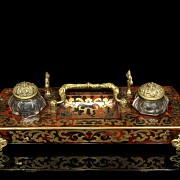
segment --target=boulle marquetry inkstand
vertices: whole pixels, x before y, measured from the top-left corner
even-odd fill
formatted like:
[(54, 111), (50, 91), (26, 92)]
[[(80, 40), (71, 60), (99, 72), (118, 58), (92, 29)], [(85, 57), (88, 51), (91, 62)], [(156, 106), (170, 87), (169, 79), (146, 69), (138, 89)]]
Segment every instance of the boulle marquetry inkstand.
[[(83, 84), (65, 84), (61, 87), (50, 87), (49, 78), (49, 73), (45, 72), (45, 84), (44, 88), (37, 88), (33, 83), (23, 82), (19, 83), (13, 88), (5, 88), (0, 95), (0, 170), (13, 168), (17, 169), (38, 170), (54, 169), (59, 170), (86, 169), (114, 169), (118, 170), (131, 169), (145, 171), (156, 169), (169, 169), (170, 167), (179, 170), (180, 162), (180, 97), (176, 90), (171, 86), (165, 86), (161, 87), (154, 83), (147, 83), (145, 89), (137, 86), (132, 86), (133, 83), (130, 71), (126, 73), (127, 79), (127, 87), (118, 87), (111, 83), (93, 84), (89, 83)], [(89, 145), (89, 144), (101, 146), (113, 144), (121, 146), (128, 145), (132, 147), (153, 145), (166, 147), (172, 146), (174, 153), (170, 153), (168, 157), (162, 151), (157, 155), (148, 156), (144, 154), (132, 155), (117, 155), (113, 156), (111, 155), (85, 156), (76, 155), (65, 156), (61, 155), (41, 156), (41, 163), (39, 164), (39, 156), (27, 157), (23, 157), (19, 155), (15, 157), (6, 155), (1, 152), (9, 146), (27, 146), (28, 144), (35, 146), (39, 144), (47, 145), (71, 145), (72, 149), (79, 144)], [(137, 105), (138, 109), (133, 106), (137, 94), (143, 97), (139, 105)], [(165, 103), (162, 98), (168, 99), (167, 107), (163, 107)], [(160, 112), (158, 115), (153, 112)], [(159, 106), (157, 110), (153, 108)], [(142, 107), (145, 103), (146, 108)], [(155, 104), (156, 100), (160, 102)]]

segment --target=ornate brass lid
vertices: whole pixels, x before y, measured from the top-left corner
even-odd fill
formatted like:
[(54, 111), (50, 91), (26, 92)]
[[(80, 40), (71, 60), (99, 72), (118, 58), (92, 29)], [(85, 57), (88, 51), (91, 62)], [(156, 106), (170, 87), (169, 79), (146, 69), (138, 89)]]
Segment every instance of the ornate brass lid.
[(33, 97), (37, 94), (38, 90), (37, 86), (33, 83), (28, 82), (24, 81), (25, 82), (21, 82), (17, 84), (16, 85), (13, 89), (13, 95), (18, 98), (21, 99), (28, 99)]
[(139, 87), (138, 92), (139, 96), (146, 100), (157, 100), (161, 98), (165, 95), (165, 91), (163, 87), (158, 84), (157, 84), (153, 82), (150, 82), (146, 83)]

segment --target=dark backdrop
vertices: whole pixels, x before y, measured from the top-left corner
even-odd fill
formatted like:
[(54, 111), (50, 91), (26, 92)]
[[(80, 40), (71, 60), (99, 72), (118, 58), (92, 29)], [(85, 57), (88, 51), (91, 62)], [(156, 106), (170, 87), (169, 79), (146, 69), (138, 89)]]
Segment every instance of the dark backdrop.
[(152, 81), (162, 85), (173, 85), (180, 93), (179, 76), (179, 51), (176, 36), (172, 31), (176, 31), (176, 29), (168, 31), (159, 25), (156, 30), (152, 28), (151, 30), (147, 27), (143, 29), (135, 29), (118, 28), (112, 23), (110, 30), (106, 28), (105, 24), (92, 29), (87, 27), (82, 29), (82, 27), (77, 25), (70, 28), (62, 28), (57, 29), (52, 23), (50, 31), (46, 30), (44, 26), (39, 26), (35, 29), (31, 27), (22, 29), (19, 27), (11, 29), (7, 29), (7, 32), (3, 34), (4, 38), (3, 45), (1, 52), (0, 89), (7, 87), (14, 87), (16, 83), (23, 81), (28, 81), (33, 82), (39, 87), (44, 86), (44, 75), (47, 70), (50, 74), (50, 80), (51, 86), (60, 86), (65, 83), (84, 83), (88, 82), (97, 83), (111, 82), (119, 86), (126, 86), (126, 72), (131, 69), (134, 85), (140, 85), (147, 82)]
[(44, 87), (44, 75), (47, 70), (50, 74), (50, 85), (59, 87), (65, 83), (84, 83), (88, 82), (95, 83), (100, 83), (111, 82), (118, 86), (126, 86), (126, 72), (131, 69), (134, 85), (139, 85), (152, 81), (162, 85), (168, 85), (173, 86), (180, 94), (179, 67), (179, 20), (176, 11), (170, 12), (166, 7), (162, 13), (162, 6), (148, 10), (145, 7), (139, 10), (129, 6), (123, 11), (124, 7), (118, 7), (117, 11), (106, 9), (99, 7), (95, 10), (95, 6), (89, 11), (85, 8), (79, 10), (75, 8), (73, 12), (68, 8), (69, 11), (62, 12), (63, 7), (55, 11), (50, 12), (48, 8), (43, 9), (42, 6), (35, 10), (34, 8), (29, 11), (25, 8), (20, 10), (11, 11), (7, 11), (3, 14), (1, 19), (0, 80), (0, 91), (7, 87), (13, 87), (18, 83), (22, 81), (27, 81), (35, 83), (39, 87)]
[(1, 53), (0, 76), (0, 89), (7, 87), (14, 87), (16, 83), (23, 81), (28, 81), (33, 82), (39, 87), (44, 86), (44, 75), (47, 70), (51, 74), (50, 80), (51, 86), (60, 86), (65, 83), (84, 83), (88, 82), (97, 83), (111, 82), (119, 86), (126, 86), (126, 73), (130, 68), (133, 79), (135, 85), (140, 85), (147, 82), (152, 81), (162, 85), (169, 85), (174, 86), (180, 93), (179, 76), (179, 29), (175, 14), (162, 14), (157, 11), (149, 12), (138, 13), (138, 12), (126, 14), (120, 13), (104, 14), (103, 17), (101, 13), (96, 12), (68, 14), (61, 16), (55, 13), (49, 14), (34, 14), (30, 12), (25, 15), (17, 12), (10, 15), (6, 14), (6, 18), (2, 19), (1, 28)]

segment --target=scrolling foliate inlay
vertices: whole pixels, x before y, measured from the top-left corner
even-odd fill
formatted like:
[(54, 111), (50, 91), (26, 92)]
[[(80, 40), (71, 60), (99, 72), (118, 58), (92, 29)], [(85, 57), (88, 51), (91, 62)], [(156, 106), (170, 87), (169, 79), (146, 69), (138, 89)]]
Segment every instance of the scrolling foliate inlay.
[(175, 163), (174, 166), (180, 167), (180, 152), (177, 153), (177, 154), (170, 157), (170, 160)]
[(5, 105), (2, 98), (0, 98), (0, 112), (6, 111), (5, 110)]
[(78, 120), (79, 119), (73, 121), (73, 123), (74, 126), (87, 126), (91, 125), (96, 126), (101, 126), (99, 125), (107, 127), (110, 126), (118, 126), (123, 125), (121, 121), (116, 119), (110, 119), (112, 120), (106, 119), (82, 119)]
[(170, 99), (170, 101), (173, 106), (173, 107), (171, 111), (171, 116), (173, 116), (179, 114), (180, 114), (180, 100), (178, 99)]
[(169, 140), (167, 130), (117, 130), (119, 129), (111, 130), (84, 130), (79, 129), (75, 130), (44, 130), (46, 131), (40, 130), (34, 130), (14, 131), (10, 131), (11, 136), (12, 140), (12, 143), (19, 143), (23, 142), (32, 143), (54, 143), (52, 142), (59, 143), (88, 143), (86, 142), (93, 143), (123, 143), (127, 142), (132, 143), (138, 143), (146, 141), (151, 142), (166, 142)]
[(141, 126), (157, 125), (160, 126), (160, 125), (164, 126), (165, 125), (169, 126), (170, 125), (174, 125), (176, 126), (178, 124), (179, 120), (175, 118), (171, 117), (172, 118), (168, 117), (165, 117), (167, 116), (160, 118), (152, 118), (150, 117), (146, 118), (140, 115), (138, 116), (135, 115), (135, 113), (125, 112), (126, 113), (122, 113), (121, 117), (122, 119), (121, 121), (124, 126), (126, 125)]
[[(111, 108), (111, 102), (112, 98), (108, 95), (107, 98), (103, 98), (95, 100), (98, 102), (103, 101), (101, 110), (96, 110), (97, 107), (89, 108), (82, 109), (82, 105), (80, 110), (73, 111), (65, 110), (69, 108), (65, 108), (64, 112), (60, 116), (59, 112), (62, 110), (57, 109), (53, 114), (51, 108), (47, 107), (43, 110), (43, 112), (35, 117), (32, 117), (25, 120), (20, 117), (14, 116), (11, 114), (7, 105), (7, 101), (12, 94), (12, 89), (7, 89), (1, 94), (1, 99), (4, 99), (2, 104), (0, 100), (1, 106), (1, 110), (4, 112), (0, 114), (0, 127), (19, 127), (23, 126), (27, 127), (42, 126), (53, 126), (54, 124), (58, 126), (68, 126), (73, 124), (72, 120), (79, 120), (78, 125), (80, 125), (80, 122), (83, 118), (87, 120), (87, 124), (83, 119), (82, 126), (86, 126), (92, 123), (92, 125), (96, 119), (105, 119), (97, 122), (100, 122), (95, 125), (100, 126), (100, 125), (104, 126), (108, 122), (106, 119), (117, 121), (120, 126), (149, 126), (153, 125), (162, 126), (160, 125), (167, 126), (178, 126), (180, 117), (180, 99), (176, 98), (177, 94), (174, 89), (170, 87), (166, 87), (166, 93), (170, 100), (170, 106), (168, 111), (165, 115), (161, 115), (153, 118), (144, 116), (139, 114), (136, 110), (129, 106), (122, 112), (121, 109), (117, 108), (116, 105)], [(135, 87), (132, 87), (132, 93), (134, 93), (136, 89)], [(89, 104), (90, 106), (90, 98), (94, 103), (94, 99), (89, 97)], [(69, 118), (67, 119), (72, 122), (67, 123), (65, 118)], [(85, 103), (85, 99), (80, 98), (82, 102)], [(127, 90), (122, 88), (122, 92), (123, 91)], [(103, 107), (103, 104), (107, 106), (108, 107)], [(80, 116), (77, 112), (81, 112)], [(72, 105), (69, 101), (68, 99), (68, 103)], [(86, 117), (89, 112), (90, 115)], [(90, 119), (94, 117), (94, 120)], [(41, 92), (45, 90), (42, 89)], [(108, 125), (111, 123), (109, 121)], [(57, 91), (58, 89), (54, 90)], [(71, 116), (74, 115), (74, 117)], [(76, 108), (71, 108), (74, 109)]]
[(68, 98), (70, 99), (66, 99), (64, 105), (62, 105), (66, 108), (70, 107), (75, 108), (77, 108), (82, 106), (85, 107), (83, 106), (88, 106), (99, 105), (97, 106), (103, 108), (108, 107), (112, 108), (113, 106), (113, 99), (103, 98), (94, 98), (96, 99), (88, 98), (85, 99), (81, 98)]
[[(78, 126), (86, 126), (90, 125), (101, 126), (109, 125), (108, 126), (114, 125), (116, 126), (123, 125), (122, 121), (117, 119), (110, 119), (112, 120), (106, 119), (100, 119), (96, 118), (90, 119), (72, 119), (74, 120), (69, 119), (57, 120), (56, 118), (56, 114), (54, 117), (54, 114), (43, 114), (43, 119), (41, 119), (37, 117), (30, 117), (20, 121), (18, 121), (14, 118), (13, 117), (8, 120), (10, 121), (1, 121), (1, 117), (0, 120), (0, 126), (10, 127), (23, 126), (27, 127), (28, 126), (30, 128), (36, 125), (36, 124), (39, 126), (51, 126), (53, 122), (57, 126), (73, 126), (71, 125)], [(6, 117), (8, 115), (3, 115), (3, 117)], [(52, 119), (50, 121), (50, 115)], [(55, 118), (52, 118), (53, 117)]]
[(2, 168), (5, 166), (5, 162), (6, 163), (11, 159), (9, 157), (3, 154), (3, 152), (0, 152), (0, 168)]
[[(23, 120), (18, 120), (13, 117), (11, 117), (6, 121), (2, 120), (8, 118), (7, 114), (2, 114), (0, 117), (0, 126), (4, 127), (29, 126), (29, 127), (33, 126), (37, 124), (39, 126), (50, 126), (55, 123), (58, 126), (68, 126), (73, 124), (74, 125), (79, 125), (86, 126), (90, 124), (94, 124), (94, 123), (99, 126), (103, 126), (107, 124), (109, 125), (113, 125), (127, 126), (131, 125), (136, 126), (160, 125), (165, 125), (169, 126), (172, 125), (177, 126), (179, 121), (180, 120), (175, 117), (170, 117), (172, 118), (166, 117), (162, 117), (161, 119), (149, 118), (145, 118), (142, 116), (136, 116), (132, 113), (127, 113), (121, 114), (121, 119), (110, 119), (112, 120), (107, 119), (99, 118), (101, 119), (96, 118), (92, 119), (93, 118), (83, 119), (64, 119), (60, 120), (56, 119), (56, 114), (55, 114), (48, 112), (49, 113), (44, 113), (40, 118), (38, 115), (35, 117), (30, 117)], [(66, 116), (68, 116), (67, 113)], [(113, 123), (116, 122), (115, 124)]]
[(59, 117), (63, 119), (64, 118), (84, 118), (89, 119), (87, 118), (93, 117), (100, 118), (98, 117), (105, 118), (118, 118), (117, 112), (118, 108), (117, 102), (116, 104), (111, 97), (102, 98), (98, 97), (99, 98), (91, 98), (84, 96), (83, 98), (79, 97), (70, 97), (67, 99), (66, 99), (64, 103), (60, 105), (59, 113)]
[(105, 156), (92, 156), (88, 157), (84, 156), (58, 156), (50, 157), (44, 156), (46, 157), (27, 158), (29, 157), (15, 157), (15, 163), (18, 167), (20, 169), (62, 169), (60, 170), (67, 169), (65, 170), (72, 169), (80, 170), (87, 169), (110, 169), (134, 169), (138, 170), (145, 169), (161, 169), (165, 168), (165, 157), (154, 156), (150, 157), (127, 157), (115, 156), (111, 157)]

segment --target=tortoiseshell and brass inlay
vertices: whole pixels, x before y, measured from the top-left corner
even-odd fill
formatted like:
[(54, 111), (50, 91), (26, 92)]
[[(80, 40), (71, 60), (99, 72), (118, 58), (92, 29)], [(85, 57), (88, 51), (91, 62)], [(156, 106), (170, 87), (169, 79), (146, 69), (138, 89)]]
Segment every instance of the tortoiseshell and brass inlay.
[(25, 131), (19, 130), (9, 131), (6, 135), (7, 137), (11, 137), (13, 143), (50, 143), (85, 143), (89, 142), (96, 143), (139, 143), (143, 142), (156, 143), (167, 143), (170, 141), (169, 132), (168, 130), (140, 130), (142, 129), (136, 130), (82, 130), (79, 129), (75, 130), (23, 130)]
[[(155, 117), (140, 114), (136, 109), (131, 106), (139, 87), (133, 86), (135, 87), (131, 87), (131, 96), (127, 96), (127, 87), (119, 87), (119, 96), (127, 99), (127, 104), (124, 108), (115, 100), (112, 92), (66, 92), (66, 98), (59, 106), (51, 107), (50, 103), (52, 99), (46, 98), (47, 106), (37, 115), (26, 118), (12, 114), (8, 106), (7, 102), (13, 93), (11, 88), (4, 89), (1, 94), (0, 123), (0, 138), (6, 139), (8, 143), (142, 143), (146, 144), (151, 143), (169, 143), (180, 134), (180, 97), (174, 88), (170, 86), (164, 86), (165, 94), (169, 99), (169, 104), (166, 112)], [(50, 89), (53, 93), (53, 99), (60, 101), (59, 90), (57, 86)], [(46, 92), (44, 88), (39, 88), (39, 92), (44, 96)]]
[(36, 156), (38, 155), (32, 156), (8, 156), (0, 152), (0, 170), (6, 170), (11, 169), (15, 170), (18, 169), (18, 171), (31, 170), (37, 171), (44, 170), (42, 171), (49, 170), (53, 170), (60, 171), (64, 170), (68, 171), (81, 170), (120, 170), (118, 171), (128, 170), (141, 171), (146, 172), (155, 170), (178, 170), (180, 163), (180, 159), (179, 155), (166, 156), (161, 154), (161, 155), (157, 154), (151, 155), (135, 155), (131, 154), (127, 156), (128, 155), (103, 155), (99, 156), (89, 155), (88, 156), (84, 155), (46, 155)]

